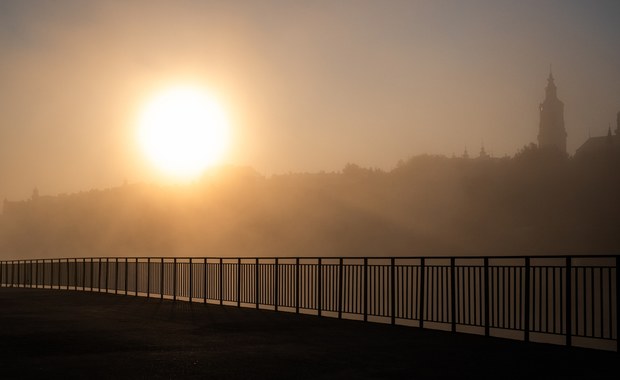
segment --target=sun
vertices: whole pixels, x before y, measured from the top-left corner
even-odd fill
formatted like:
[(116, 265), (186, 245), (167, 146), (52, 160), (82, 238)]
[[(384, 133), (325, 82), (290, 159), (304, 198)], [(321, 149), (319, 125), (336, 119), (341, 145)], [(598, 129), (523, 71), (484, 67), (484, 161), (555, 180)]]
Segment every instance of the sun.
[(188, 86), (179, 86), (162, 91), (147, 102), (141, 113), (138, 125), (137, 140), (143, 152), (154, 165), (166, 176), (180, 180), (189, 180), (194, 179), (201, 175), (205, 169), (218, 163), (222, 158), (228, 147), (229, 139), (229, 124), (223, 108), (214, 97), (200, 88)]

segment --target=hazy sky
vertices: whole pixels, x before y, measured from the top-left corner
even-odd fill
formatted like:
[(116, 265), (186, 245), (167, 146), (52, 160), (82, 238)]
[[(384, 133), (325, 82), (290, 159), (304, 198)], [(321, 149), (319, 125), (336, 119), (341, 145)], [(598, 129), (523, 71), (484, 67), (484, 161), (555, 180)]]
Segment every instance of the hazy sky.
[(603, 135), (620, 110), (620, 1), (401, 1), (389, 0), (265, 1), (54, 1), (0, 0), (0, 198), (25, 199), (36, 185), (44, 195), (116, 186), (123, 182), (156, 181), (155, 173), (139, 153), (134, 137), (138, 113), (145, 100), (159, 90), (181, 82), (205, 86), (227, 106), (234, 134), (226, 163), (251, 166), (264, 174), (342, 169), (347, 162), (390, 170), (398, 160), (422, 153), (461, 154), (466, 147), (476, 155), (482, 142), (494, 156), (512, 155), (522, 146), (537, 139), (539, 101), (543, 100), (546, 78), (552, 63), (560, 100), (564, 100), (569, 152), (573, 152), (589, 135)]

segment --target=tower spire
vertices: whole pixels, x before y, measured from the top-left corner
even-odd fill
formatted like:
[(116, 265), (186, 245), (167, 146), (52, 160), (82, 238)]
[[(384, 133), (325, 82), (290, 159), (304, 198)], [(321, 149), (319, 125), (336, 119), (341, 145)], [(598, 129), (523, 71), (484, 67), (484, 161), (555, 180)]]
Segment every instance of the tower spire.
[(552, 65), (550, 62), (549, 69), (549, 77), (547, 77), (551, 80), (555, 79), (553, 77)]
[(545, 89), (545, 99), (540, 105), (540, 118), (538, 139), (539, 147), (553, 147), (562, 152), (566, 152), (566, 138), (567, 136), (564, 124), (564, 104), (557, 98), (557, 89), (555, 84), (551, 64), (549, 70), (549, 75), (547, 79), (547, 85)]

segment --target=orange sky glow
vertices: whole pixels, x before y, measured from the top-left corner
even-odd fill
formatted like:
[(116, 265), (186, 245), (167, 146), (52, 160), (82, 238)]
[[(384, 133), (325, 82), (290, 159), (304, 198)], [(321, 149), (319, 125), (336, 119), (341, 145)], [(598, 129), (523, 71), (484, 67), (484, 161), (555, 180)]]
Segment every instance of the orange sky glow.
[(400, 160), (418, 154), (460, 155), (465, 148), (476, 155), (482, 143), (493, 156), (512, 155), (526, 144), (536, 141), (539, 103), (543, 98), (549, 67), (552, 63), (560, 100), (564, 101), (569, 154), (591, 135), (604, 135), (620, 109), (618, 2), (555, 1), (535, 2), (482, 1), (232, 1), (54, 1), (0, 1), (0, 198), (26, 199), (36, 185), (43, 195), (117, 186), (124, 182), (158, 182), (161, 177), (140, 151), (135, 137), (140, 108), (159, 90), (187, 83), (208, 90), (227, 108), (231, 141), (221, 163), (250, 166), (265, 175), (290, 172), (340, 171), (348, 162), (389, 170)]

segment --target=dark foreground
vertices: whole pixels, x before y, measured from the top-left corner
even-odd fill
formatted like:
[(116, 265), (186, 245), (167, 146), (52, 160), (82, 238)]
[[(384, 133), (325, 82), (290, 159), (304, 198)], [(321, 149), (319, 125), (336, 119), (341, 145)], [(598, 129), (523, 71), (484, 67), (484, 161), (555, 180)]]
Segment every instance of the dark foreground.
[(53, 290), (2, 288), (0, 292), (0, 378), (234, 378), (241, 379), (264, 378), (401, 378), (414, 379), (438, 377), (461, 378), (619, 378), (620, 355), (612, 352), (530, 343), (398, 326), (375, 324), (269, 311), (155, 300), (137, 297)]

